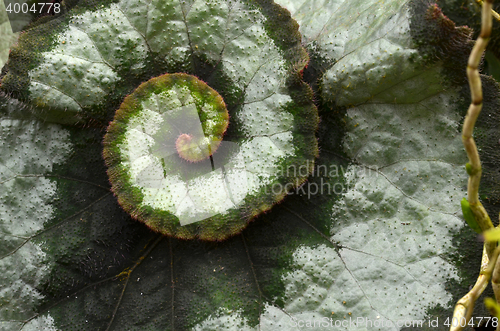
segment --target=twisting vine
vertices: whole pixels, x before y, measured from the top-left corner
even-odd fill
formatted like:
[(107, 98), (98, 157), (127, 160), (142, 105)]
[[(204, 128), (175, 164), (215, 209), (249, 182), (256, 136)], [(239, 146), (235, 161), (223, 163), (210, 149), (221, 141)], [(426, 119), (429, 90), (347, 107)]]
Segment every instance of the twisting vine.
[[(478, 151), (472, 135), (475, 124), (481, 110), (483, 100), (482, 87), (478, 67), (489, 40), (492, 28), (492, 15), (491, 13), (493, 0), (487, 0), (483, 3), (482, 12), (482, 25), (481, 32), (473, 48), (467, 64), (467, 75), (471, 92), (471, 102), (464, 123), (462, 134), (462, 140), (470, 162), (465, 166), (469, 175), (468, 186), (468, 203), (477, 223), (483, 232), (493, 227), (492, 223), (486, 211), (479, 200), (478, 191), (482, 170)], [(487, 248), (488, 257), (491, 257), (493, 250)]]
[[(462, 139), (469, 161), (466, 165), (466, 169), (469, 176), (467, 192), (468, 200), (462, 200), (462, 208), (464, 216), (471, 227), (479, 232), (484, 232), (493, 229), (493, 225), (489, 216), (479, 200), (478, 192), (482, 171), (479, 155), (473, 136), (473, 130), (477, 119), (481, 111), (483, 101), (482, 86), (478, 68), (492, 31), (492, 8), (493, 0), (487, 0), (480, 2), (482, 6), (481, 31), (470, 55), (467, 65), (467, 73), (471, 94), (471, 103), (464, 121), (462, 133)], [(462, 330), (464, 326), (469, 324), (476, 300), (481, 295), (491, 279), (496, 301), (500, 302), (500, 266), (497, 265), (500, 248), (497, 248), (497, 240), (490, 240), (485, 242), (484, 246), (479, 276), (473, 288), (463, 297), (456, 304), (453, 316), (454, 323), (450, 326), (450, 331)], [(496, 330), (500, 330), (499, 325)]]
[[(493, 16), (493, 18), (494, 18), (498, 21), (500, 21), (500, 14), (496, 12), (496, 11), (492, 9), (491, 12)], [(475, 0), (481, 5), (483, 4), (483, 0)]]

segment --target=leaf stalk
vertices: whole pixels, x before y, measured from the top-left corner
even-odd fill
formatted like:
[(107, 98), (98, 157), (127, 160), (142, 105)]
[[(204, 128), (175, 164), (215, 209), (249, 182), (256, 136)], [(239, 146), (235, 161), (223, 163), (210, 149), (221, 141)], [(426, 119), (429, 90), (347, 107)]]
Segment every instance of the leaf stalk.
[[(484, 245), (480, 272), (479, 276), (473, 288), (464, 296), (458, 301), (454, 309), (453, 318), (458, 321), (465, 319), (467, 321), (466, 326), (471, 318), (475, 302), (486, 288), (492, 276), (495, 281), (500, 280), (500, 270), (497, 265), (500, 252), (500, 247), (497, 247), (493, 252), (490, 260), (486, 251), (486, 245)], [(450, 327), (450, 331), (460, 331), (464, 327), (460, 326), (461, 323), (457, 323), (458, 325)], [(500, 285), (500, 283), (496, 284)]]
[[(468, 181), (468, 200), (471, 209), (475, 216), (476, 220), (482, 231), (486, 231), (494, 226), (486, 211), (480, 202), (478, 193), (482, 169), (477, 147), (473, 138), (473, 130), (477, 119), (482, 109), (483, 100), (482, 85), (478, 68), (484, 52), (490, 38), (492, 27), (492, 17), (491, 13), (493, 0), (488, 0), (483, 2), (482, 11), (482, 24), (480, 34), (471, 52), (467, 65), (467, 75), (471, 92), (471, 103), (464, 121), (462, 133), (462, 140), (469, 159), (470, 169), (470, 173)], [(492, 250), (490, 246), (487, 251), (489, 256), (491, 256)]]
[[(481, 32), (470, 54), (467, 65), (467, 76), (471, 93), (471, 102), (465, 118), (462, 133), (462, 139), (469, 161), (466, 166), (469, 177), (467, 191), (468, 203), (478, 225), (483, 232), (493, 228), (492, 221), (480, 201), (478, 194), (482, 170), (479, 154), (473, 136), (473, 130), (477, 119), (482, 109), (483, 101), (482, 85), (478, 68), (491, 35), (492, 28), (493, 0), (477, 1), (482, 4), (481, 25)], [(463, 297), (456, 304), (453, 316), (454, 320), (461, 321), (465, 318), (467, 326), (472, 316), (475, 302), (487, 286), (491, 278), (493, 290), (498, 303), (500, 296), (500, 266), (497, 266), (500, 249), (495, 242), (486, 241), (484, 245), (479, 276), (473, 288)], [(463, 329), (460, 322), (458, 326), (450, 326), (450, 331), (458, 331)]]

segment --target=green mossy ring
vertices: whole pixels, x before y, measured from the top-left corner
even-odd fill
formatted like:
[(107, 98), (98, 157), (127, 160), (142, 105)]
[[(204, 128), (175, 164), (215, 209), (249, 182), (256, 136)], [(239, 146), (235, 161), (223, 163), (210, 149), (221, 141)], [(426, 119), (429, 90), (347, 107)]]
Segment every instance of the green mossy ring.
[[(214, 90), (197, 78), (191, 75), (180, 73), (168, 74), (153, 78), (142, 84), (131, 94), (127, 96), (115, 115), (112, 125), (127, 125), (132, 118), (146, 116), (151, 107), (157, 109), (159, 114), (164, 115), (163, 119), (167, 126), (163, 126), (161, 131), (154, 138), (160, 140), (156, 143), (161, 146), (175, 146), (178, 155), (183, 159), (190, 162), (198, 162), (208, 158), (216, 151), (229, 124), (229, 115), (222, 97)], [(177, 125), (168, 125), (168, 120), (177, 120)], [(104, 142), (108, 141), (113, 137), (106, 137)], [(193, 123), (184, 123), (190, 119)], [(195, 111), (199, 115), (193, 117)], [(190, 129), (195, 131), (189, 133)]]
[(32, 107), (34, 116), (45, 121), (80, 127), (108, 124), (103, 153), (111, 186), (120, 206), (130, 215), (159, 233), (185, 239), (223, 240), (242, 231), (252, 219), (269, 210), (305, 181), (312, 171), (318, 152), (316, 133), (319, 120), (311, 89), (302, 79), (302, 72), (310, 59), (302, 45), (298, 26), (288, 11), (271, 1), (198, 1), (189, 6), (189, 14), (183, 3), (167, 0), (143, 6), (130, 6), (128, 1), (115, 1), (98, 4), (82, 1), (60, 18), (31, 28), (13, 49), (0, 90), (20, 98)]

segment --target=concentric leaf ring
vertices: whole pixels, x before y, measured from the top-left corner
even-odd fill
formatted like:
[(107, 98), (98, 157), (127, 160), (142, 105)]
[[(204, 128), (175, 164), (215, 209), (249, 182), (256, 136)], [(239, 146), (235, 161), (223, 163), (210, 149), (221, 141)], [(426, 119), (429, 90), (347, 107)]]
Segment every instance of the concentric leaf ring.
[[(212, 148), (212, 137), (203, 126), (204, 136), (195, 137), (188, 132), (177, 132), (174, 153), (167, 157), (159, 157), (160, 149), (148, 149), (149, 160), (143, 155), (132, 156), (130, 148), (104, 152), (114, 192), (127, 192), (116, 196), (124, 209), (156, 231), (182, 238), (199, 238), (207, 240), (221, 240), (240, 232), (252, 219), (283, 199), (289, 191), (304, 182), (312, 170), (318, 151), (315, 133), (319, 122), (310, 87), (302, 81), (301, 73), (308, 61), (308, 56), (302, 46), (297, 24), (286, 10), (270, 1), (175, 1), (169, 0), (131, 7), (127, 1), (110, 2), (97, 8), (91, 2), (81, 1), (68, 14), (30, 29), (12, 51), (7, 73), (2, 81), (2, 89), (37, 107), (34, 115), (47, 121), (73, 125), (84, 123), (100, 123), (105, 126), (125, 99), (143, 83), (167, 73), (180, 73), (197, 77), (222, 97), (230, 118), (226, 134), (224, 125), (216, 129), (219, 140), (225, 134), (217, 151), (193, 152), (199, 144)], [(115, 139), (115, 146), (147, 146), (140, 138), (133, 143), (123, 135)], [(187, 115), (194, 107), (183, 107)], [(188, 120), (183, 123), (200, 122)], [(129, 158), (122, 158), (128, 152)]]

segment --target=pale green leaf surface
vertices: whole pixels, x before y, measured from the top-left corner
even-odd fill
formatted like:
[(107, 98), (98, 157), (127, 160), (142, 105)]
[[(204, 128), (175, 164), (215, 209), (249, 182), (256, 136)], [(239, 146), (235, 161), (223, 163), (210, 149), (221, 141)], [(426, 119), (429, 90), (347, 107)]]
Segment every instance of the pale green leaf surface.
[[(320, 56), (338, 61), (355, 50), (366, 49), (371, 49), (371, 43), (378, 42), (382, 39), (389, 44), (400, 44), (408, 46), (409, 36), (405, 35), (400, 23), (405, 20), (405, 16), (401, 17), (400, 11), (407, 9), (408, 1), (367, 1), (359, 0), (355, 1), (335, 0), (331, 1), (323, 0), (304, 1), (300, 0), (278, 0), (277, 3), (290, 10), (292, 17), (298, 21), (303, 38), (303, 42), (307, 44), (313, 44)], [(365, 56), (369, 57), (372, 52), (365, 52)], [(412, 52), (408, 48), (405, 52)], [(391, 49), (386, 49), (389, 53)]]
[[(142, 20), (129, 19), (135, 10), (144, 10), (124, 2), (88, 11), (68, 14), (57, 27), (53, 20), (35, 27), (24, 35), (23, 45), (16, 49), (17, 54), (27, 52), (33, 67), (25, 64), (26, 57), (13, 59), (1, 86), (16, 86), (11, 92), (21, 94), (17, 84), (28, 84), (25, 99), (31, 106), (8, 111), (15, 115), (31, 113), (46, 120), (69, 124), (82, 122), (84, 110), (99, 111), (116, 95), (124, 96), (130, 88), (137, 88), (137, 81), (165, 70), (188, 70), (207, 79), (207, 83), (220, 89), (232, 111), (233, 127), (228, 135), (239, 141), (249, 176), (256, 182), (270, 181), (268, 171), (277, 172), (283, 163), (314, 157), (314, 130), (318, 120), (306, 86), (291, 74), (305, 66), (305, 52), (297, 47), (298, 35), (285, 38), (298, 48), (300, 64), (286, 58), (286, 47), (263, 26), (267, 19), (262, 11), (246, 2), (199, 2), (193, 4), (171, 1), (182, 13), (180, 20), (183, 32), (188, 31), (190, 39), (169, 32), (152, 22), (164, 19), (168, 4), (158, 2), (148, 5)], [(165, 238), (152, 232), (123, 212), (110, 192), (101, 152), (102, 129), (94, 122), (87, 128), (65, 126), (75, 147), (70, 158), (57, 167), (30, 171), (41, 178), (52, 178), (57, 200), (50, 203), (55, 210), (26, 241), (38, 243), (51, 266), (48, 277), (35, 286), (46, 296), (38, 298), (45, 304), (43, 309), (30, 311), (26, 316), (14, 316), (1, 322), (18, 324), (22, 330), (44, 325), (48, 328), (82, 328), (145, 329), (187, 328), (221, 307), (244, 307), (245, 315), (252, 314), (260, 305), (253, 297), (255, 287), (249, 280), (251, 264), (241, 259), (247, 250), (244, 236), (229, 243), (237, 261), (227, 256), (227, 246), (214, 247), (215, 251), (202, 242), (186, 242)], [(216, 45), (205, 40), (209, 28), (221, 33)], [(37, 166), (31, 159), (33, 153), (27, 153), (11, 167), (17, 167), (24, 162)], [(187, 50), (185, 58), (170, 49), (169, 45), (178, 45)], [(42, 35), (40, 43), (28, 39), (30, 33)], [(16, 242), (6, 250), (10, 255), (21, 243)], [(278, 238), (266, 235), (264, 247)], [(33, 215), (26, 215), (19, 224), (28, 224)], [(3, 109), (16, 108), (5, 99)], [(198, 189), (193, 194), (206, 194), (209, 190)], [(41, 108), (55, 113), (45, 117)], [(273, 252), (265, 264), (277, 259)], [(222, 294), (231, 291), (239, 293), (228, 297)], [(311, 118), (301, 118), (301, 112), (310, 114)], [(17, 305), (7, 296), (6, 304)], [(32, 302), (32, 307), (40, 307), (42, 303)], [(126, 270), (134, 270), (132, 280)], [(173, 38), (172, 43), (165, 43), (165, 38)], [(193, 297), (200, 306), (191, 305)], [(206, 287), (206, 281), (214, 285)]]
[(291, 99), (280, 91), (286, 80), (286, 64), (278, 48), (267, 34), (263, 26), (265, 19), (261, 13), (240, 2), (212, 1), (206, 2), (198, 1), (183, 7), (182, 2), (153, 2), (147, 6), (132, 6), (127, 0), (96, 11), (75, 15), (55, 38), (55, 47), (42, 53), (43, 59), (37, 67), (29, 71), (31, 97), (35, 105), (65, 112), (69, 111), (75, 113), (74, 119), (78, 120), (83, 107), (91, 107), (104, 102), (106, 94), (124, 79), (123, 75), (138, 74), (145, 68), (148, 51), (158, 54), (168, 65), (180, 65), (191, 71), (195, 65), (192, 56), (203, 56), (216, 63), (221, 62), (225, 73), (246, 96), (244, 106), (240, 116), (244, 116), (248, 112), (253, 113), (260, 108), (264, 110), (280, 107)]
[[(425, 63), (410, 36), (410, 9), (408, 2), (394, 1), (325, 2), (281, 1), (290, 10), (301, 26), (304, 41), (330, 65), (323, 77), (323, 99), (346, 111), (340, 120), (333, 111), (324, 110), (318, 135), (321, 149), (315, 172), (306, 183), (269, 212), (256, 219), (241, 235), (214, 245), (163, 238), (149, 232), (119, 212), (119, 208), (107, 190), (107, 181), (100, 157), (100, 136), (92, 129), (72, 136), (77, 147), (72, 159), (54, 172), (59, 176), (56, 194), (62, 201), (57, 205), (58, 217), (52, 224), (68, 219), (61, 227), (63, 235), (43, 234), (36, 243), (42, 251), (39, 258), (57, 264), (57, 274), (51, 274), (51, 285), (44, 289), (48, 295), (43, 309), (27, 299), (22, 303), (32, 307), (31, 318), (22, 330), (44, 326), (51, 330), (81, 329), (138, 330), (325, 330), (318, 322), (327, 317), (337, 321), (360, 318), (384, 322), (385, 327), (345, 327), (341, 329), (398, 330), (397, 321), (428, 319), (431, 309), (441, 306), (450, 311), (454, 301), (447, 284), (459, 281), (459, 271), (452, 258), (457, 250), (451, 239), (464, 227), (459, 204), (466, 184), (465, 158), (460, 139), (460, 89), (446, 82), (441, 62)], [(215, 33), (213, 37), (219, 47), (199, 40), (198, 48), (185, 46), (184, 14), (191, 20), (195, 31), (208, 25), (221, 27), (217, 19), (207, 23), (197, 2), (171, 7), (130, 1), (120, 3), (123, 11), (158, 17), (165, 12), (175, 18), (167, 27), (170, 34), (155, 33), (165, 22), (142, 20), (136, 15), (126, 15), (152, 50), (182, 60), (197, 50), (216, 60), (220, 51), (225, 52), (237, 36)], [(264, 127), (269, 104), (279, 104), (284, 97), (279, 95), (282, 65), (271, 61), (271, 83), (260, 91), (277, 97), (262, 101), (260, 114), (254, 110), (238, 114), (238, 129), (267, 134), (279, 132), (289, 119)], [(241, 55), (259, 45), (260, 32), (242, 24), (241, 45)], [(232, 9), (214, 1), (214, 8), (230, 16)], [(275, 145), (286, 151), (288, 137), (275, 140)], [(223, 69), (229, 77), (236, 64), (231, 59)], [(270, 57), (252, 56), (261, 68)], [(16, 316), (9, 323), (21, 325), (26, 316)], [(244, 75), (235, 85), (246, 86), (249, 79)], [(258, 100), (259, 82), (249, 97)], [(38, 163), (20, 158), (17, 163)], [(171, 43), (161, 42), (167, 35), (171, 36)], [(305, 321), (316, 322), (316, 326), (308, 327)]]
[(34, 121), (25, 121), (2, 119), (0, 123), (0, 154), (4, 156), (0, 164), (0, 198), (2, 202), (0, 206), (0, 239), (2, 243), (0, 251), (0, 270), (2, 270), (0, 278), (0, 301), (2, 306), (6, 305), (12, 309), (2, 309), (0, 315), (1, 320), (13, 325), (12, 329), (20, 326), (20, 321), (29, 318), (34, 312), (33, 308), (45, 297), (37, 288), (43, 282), (47, 281), (47, 276), (53, 266), (40, 244), (32, 241), (54, 215), (53, 200), (57, 199), (56, 184), (43, 175), (52, 170), (55, 165), (64, 162), (71, 149), (68, 133), (57, 125), (44, 125)]
[[(411, 39), (410, 30), (410, 6), (399, 1), (376, 3), (363, 1), (361, 6), (333, 2), (317, 11), (317, 2), (282, 1), (300, 24), (304, 42), (310, 44), (323, 57), (336, 63), (323, 74), (323, 99), (336, 102), (336, 106), (347, 106), (346, 117), (347, 128), (343, 141), (344, 152), (356, 163), (346, 173), (348, 188), (342, 199), (333, 206), (330, 244), (314, 248), (300, 247), (293, 255), (299, 269), (284, 277), (287, 289), (285, 311), (298, 320), (319, 322), (324, 316), (342, 320), (349, 312), (353, 318), (361, 317), (385, 322), (395, 326), (399, 320), (425, 320), (428, 309), (438, 305), (449, 308), (453, 303), (445, 284), (451, 279), (457, 279), (457, 268), (442, 256), (455, 252), (451, 239), (463, 225), (459, 204), (464, 192), (467, 175), (463, 169), (466, 159), (460, 136), (459, 94), (444, 82), (441, 65), (426, 66)], [(282, 329), (287, 330), (290, 323), (285, 323)]]
[[(317, 247), (299, 246), (292, 256), (297, 270), (283, 276), (286, 289), (284, 310), (268, 308), (261, 316), (261, 327), (267, 330), (299, 330), (297, 322), (316, 321), (317, 327), (311, 330), (323, 330), (324, 324), (319, 324), (323, 318), (332, 318), (341, 322), (345, 316), (355, 319), (359, 317), (383, 323), (384, 327), (367, 329), (398, 330), (397, 323), (405, 320), (426, 321), (428, 309), (440, 306), (450, 308), (453, 303), (451, 294), (447, 290), (447, 282), (458, 277), (456, 267), (445, 258), (455, 251), (451, 239), (463, 225), (459, 204), (467, 176), (463, 168), (466, 158), (460, 149), (461, 141), (457, 128), (460, 118), (453, 108), (453, 93), (442, 93), (416, 105), (390, 106), (365, 106), (349, 109), (347, 115), (348, 131), (344, 140), (344, 147), (354, 160), (359, 153), (360, 163), (369, 165), (354, 165), (348, 168), (345, 195), (332, 208), (330, 235)], [(314, 223), (309, 213), (297, 211), (295, 216)], [(436, 116), (440, 119), (440, 130), (431, 130)], [(230, 325), (227, 316), (219, 319), (219, 327)], [(428, 130), (427, 134), (421, 135), (418, 130)], [(215, 323), (212, 318), (203, 323)], [(368, 134), (374, 141), (366, 140)], [(439, 140), (439, 148), (433, 145)], [(325, 154), (326, 145), (321, 145)], [(371, 155), (362, 159), (363, 154)], [(351, 326), (346, 329), (359, 329)]]
[(19, 33), (13, 33), (6, 10), (3, 0), (0, 4), (0, 68), (2, 68), (6, 62), (8, 58), (9, 54), (9, 50), (12, 44), (17, 40)]
[(119, 66), (134, 63), (128, 68), (132, 73), (144, 67), (144, 62), (146, 55), (146, 42), (130, 23), (117, 5), (93, 13), (89, 12), (73, 17), (65, 31), (57, 37), (55, 48), (42, 54), (44, 58), (40, 66), (29, 72), (31, 82), (30, 91), (35, 103), (39, 106), (54, 108), (72, 112), (76, 114), (81, 111), (82, 107), (94, 105), (103, 102), (110, 90), (120, 78), (117, 72)]

